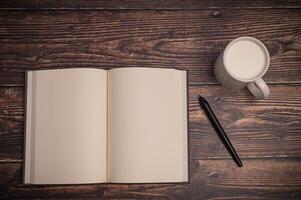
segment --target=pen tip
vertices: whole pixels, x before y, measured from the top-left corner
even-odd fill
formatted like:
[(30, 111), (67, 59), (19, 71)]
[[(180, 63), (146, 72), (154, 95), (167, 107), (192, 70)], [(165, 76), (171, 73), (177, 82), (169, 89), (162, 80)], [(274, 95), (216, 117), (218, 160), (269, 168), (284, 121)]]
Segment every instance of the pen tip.
[(208, 104), (208, 103), (205, 98), (200, 95), (199, 96), (199, 103), (202, 105)]

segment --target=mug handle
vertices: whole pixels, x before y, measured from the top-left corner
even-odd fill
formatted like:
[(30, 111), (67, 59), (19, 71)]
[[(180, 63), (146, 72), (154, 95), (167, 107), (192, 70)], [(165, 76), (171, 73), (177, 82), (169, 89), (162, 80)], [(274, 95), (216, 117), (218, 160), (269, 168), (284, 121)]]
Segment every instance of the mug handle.
[(269, 88), (265, 82), (261, 77), (260, 79), (258, 79), (253, 82), (248, 83), (247, 87), (252, 94), (258, 99), (263, 99), (268, 97), (270, 93), (270, 89)]

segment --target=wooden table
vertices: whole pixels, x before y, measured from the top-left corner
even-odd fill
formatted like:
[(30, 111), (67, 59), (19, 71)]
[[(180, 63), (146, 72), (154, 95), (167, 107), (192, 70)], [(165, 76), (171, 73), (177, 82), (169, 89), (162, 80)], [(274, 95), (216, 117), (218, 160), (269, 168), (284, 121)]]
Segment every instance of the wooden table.
[[(29, 1), (13, 0), (0, 2), (0, 198), (73, 198), (138, 199), (301, 199), (301, 1), (269, 0), (244, 1), (210, 0), (195, 1), (168, 0), (160, 2), (156, 0), (97, 1), (71, 0), (56, 2), (48, 0), (37, 0)], [(110, 68), (117, 67), (173, 67), (189, 70), (189, 83), (190, 147), (191, 184), (105, 185), (101, 184), (48, 186), (27, 186), (22, 184), (24, 124), (24, 70), (29, 69), (84, 67)], [(245, 35), (256, 37), (266, 44), (271, 56), (271, 66), (264, 78), (271, 88), (271, 96), (265, 100), (256, 100), (245, 90), (238, 94), (232, 94), (222, 89), (213, 76), (213, 64), (218, 55), (230, 40)], [(207, 97), (243, 161), (244, 167), (239, 169), (230, 157), (196, 101), (199, 94)]]

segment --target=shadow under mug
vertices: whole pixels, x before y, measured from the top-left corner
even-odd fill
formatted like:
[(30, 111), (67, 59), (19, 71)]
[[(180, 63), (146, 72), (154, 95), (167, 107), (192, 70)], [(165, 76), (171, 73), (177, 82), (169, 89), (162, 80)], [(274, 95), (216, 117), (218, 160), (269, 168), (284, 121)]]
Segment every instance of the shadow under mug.
[[(224, 87), (232, 91), (236, 91), (241, 89), (247, 87), (250, 92), (258, 99), (263, 99), (269, 96), (270, 92), (270, 89), (262, 78), (262, 77), (266, 72), (269, 66), (270, 60), (269, 53), (266, 47), (263, 43), (256, 39), (252, 37), (239, 37), (230, 42), (225, 49), (219, 56), (215, 63), (214, 70), (215, 76), (220, 84)], [(225, 55), (229, 50), (232, 45), (237, 43), (241, 41), (248, 41), (261, 48), (265, 61), (265, 65), (261, 73), (250, 79), (246, 79), (235, 77), (228, 70), (230, 66), (225, 66), (230, 63), (225, 63)], [(246, 51), (246, 49), (243, 50)]]

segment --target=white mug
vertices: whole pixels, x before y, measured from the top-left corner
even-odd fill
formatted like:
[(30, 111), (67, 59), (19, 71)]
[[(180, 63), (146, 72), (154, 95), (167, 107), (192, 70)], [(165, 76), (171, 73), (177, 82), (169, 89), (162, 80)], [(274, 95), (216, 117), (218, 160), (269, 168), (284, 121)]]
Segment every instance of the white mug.
[(215, 63), (214, 69), (215, 75), (220, 84), (227, 89), (236, 91), (241, 89), (247, 87), (249, 90), (256, 98), (261, 99), (268, 97), (270, 93), (269, 88), (265, 82), (262, 77), (266, 72), (269, 66), (270, 60), (269, 53), (266, 47), (263, 43), (256, 39), (251, 37), (240, 37), (235, 39), (228, 44), (225, 49), (218, 58)]

